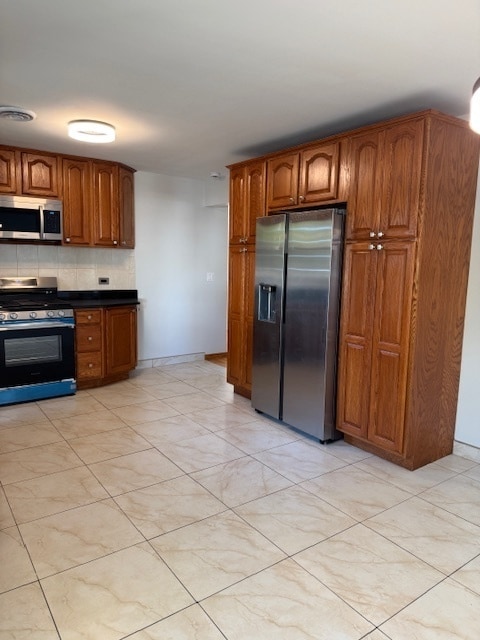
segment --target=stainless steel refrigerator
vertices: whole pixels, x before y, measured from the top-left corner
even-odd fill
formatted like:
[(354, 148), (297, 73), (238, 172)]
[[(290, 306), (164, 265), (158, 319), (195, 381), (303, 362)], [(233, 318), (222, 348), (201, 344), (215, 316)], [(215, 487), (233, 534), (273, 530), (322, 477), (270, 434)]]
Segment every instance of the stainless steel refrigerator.
[(252, 405), (255, 409), (326, 442), (341, 437), (335, 428), (335, 388), (340, 287), (344, 218), (344, 210), (329, 209), (300, 212), (283, 213), (257, 219), (256, 239), (255, 298), (252, 398)]

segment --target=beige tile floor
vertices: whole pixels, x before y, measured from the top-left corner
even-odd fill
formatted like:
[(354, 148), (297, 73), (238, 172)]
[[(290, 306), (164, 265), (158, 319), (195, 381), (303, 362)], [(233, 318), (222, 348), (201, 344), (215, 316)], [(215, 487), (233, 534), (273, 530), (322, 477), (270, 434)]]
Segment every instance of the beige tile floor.
[(0, 408), (0, 640), (222, 640), (478, 640), (480, 636), (480, 451), (456, 443), (455, 454), (411, 473), (341, 442), (323, 446), (254, 412), (246, 399), (234, 395), (221, 366), (207, 361), (138, 370), (128, 381), (68, 397)]

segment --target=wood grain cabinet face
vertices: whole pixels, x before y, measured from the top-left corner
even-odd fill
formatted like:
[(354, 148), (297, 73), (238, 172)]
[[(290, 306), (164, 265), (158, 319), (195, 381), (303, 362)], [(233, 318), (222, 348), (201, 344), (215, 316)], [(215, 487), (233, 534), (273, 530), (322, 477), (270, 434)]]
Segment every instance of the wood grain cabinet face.
[(424, 123), (421, 119), (402, 123), (383, 130), (364, 133), (353, 137), (350, 142), (350, 158), (351, 184), (348, 202), (348, 214), (346, 222), (346, 238), (353, 240), (367, 239), (412, 238), (416, 235), (422, 171)]
[(118, 198), (119, 210), (119, 232), (120, 248), (134, 249), (135, 245), (134, 203), (134, 172), (123, 167), (119, 167), (118, 179), (119, 185), (119, 194)]
[(251, 390), (251, 381), (253, 334), (254, 282), (255, 250), (252, 245), (243, 247), (231, 246), (229, 253), (229, 295), (228, 326), (228, 350), (227, 381), (240, 388), (244, 394)]
[(60, 160), (58, 156), (47, 154), (37, 154), (24, 152), (21, 154), (22, 174), (22, 193), (27, 195), (42, 196), (57, 198), (60, 194)]
[(93, 244), (97, 246), (114, 247), (118, 246), (119, 242), (118, 196), (118, 167), (114, 165), (107, 163), (94, 162), (92, 166), (93, 172), (93, 213)]
[(338, 188), (340, 153), (340, 142), (333, 142), (306, 149), (302, 151), (281, 156), (268, 160), (267, 169), (267, 187), (268, 191), (267, 206), (269, 210), (316, 204), (337, 199)]
[(106, 357), (106, 376), (127, 373), (135, 367), (137, 362), (137, 313), (136, 306), (105, 308)]
[(266, 164), (262, 161), (257, 161), (244, 166), (233, 169), (230, 175), (230, 215), (229, 236), (230, 244), (249, 244), (255, 242), (256, 226), (256, 218), (266, 215), (265, 200)]
[(77, 160), (64, 158), (62, 163), (63, 173), (63, 235), (65, 244), (78, 245), (91, 245), (91, 216), (93, 204), (93, 199), (91, 161), (85, 160)]
[(82, 383), (101, 379), (103, 375), (103, 311), (100, 309), (75, 310), (76, 334), (76, 352), (77, 374), (77, 382), (82, 389)]
[(12, 149), (0, 149), (0, 193), (5, 194), (19, 194), (21, 191), (21, 180), (20, 153)]

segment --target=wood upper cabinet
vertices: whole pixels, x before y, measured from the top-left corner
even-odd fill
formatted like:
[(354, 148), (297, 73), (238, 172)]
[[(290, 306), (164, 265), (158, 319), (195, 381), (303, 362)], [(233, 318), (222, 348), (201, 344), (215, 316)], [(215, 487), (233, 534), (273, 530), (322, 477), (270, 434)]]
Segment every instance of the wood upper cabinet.
[(17, 194), (21, 192), (21, 181), (20, 158), (20, 153), (13, 149), (4, 149), (0, 148), (0, 193), (7, 194)]
[(256, 224), (256, 218), (266, 215), (265, 202), (266, 166), (265, 161), (255, 161), (242, 166), (233, 168), (230, 173), (230, 197), (229, 201), (230, 213), (229, 238), (231, 244), (246, 244), (255, 242)]
[(40, 154), (23, 152), (21, 155), (22, 177), (22, 193), (27, 195), (51, 197), (56, 198), (60, 196), (61, 190), (61, 169), (59, 156), (51, 154)]
[(352, 137), (350, 141), (350, 186), (346, 232), (347, 239), (364, 239), (413, 238), (416, 234), (421, 189), (424, 131), (425, 124), (422, 118), (398, 124), (384, 129), (367, 132)]
[(93, 162), (92, 166), (93, 174), (93, 244), (97, 246), (114, 247), (119, 245), (118, 191), (118, 166), (102, 162)]
[(298, 152), (287, 154), (269, 159), (267, 165), (267, 208), (270, 210), (317, 204), (337, 199), (338, 188), (340, 153), (340, 141), (314, 146)]
[(62, 166), (63, 170), (63, 236), (65, 244), (88, 246), (91, 242), (91, 217), (93, 206), (92, 169), (90, 160), (63, 158)]
[(118, 173), (119, 192), (118, 196), (119, 216), (119, 231), (120, 247), (133, 249), (135, 245), (134, 190), (134, 172), (120, 165)]
[(346, 246), (344, 261), (345, 270), (344, 274), (345, 284), (342, 299), (342, 318), (339, 343), (338, 416), (338, 426), (345, 433), (367, 440), (382, 449), (402, 454), (404, 446), (404, 430), (406, 399), (408, 351), (412, 308), (414, 261), (416, 245), (415, 241), (392, 241), (379, 248), (368, 243), (353, 243)]
[(105, 367), (107, 376), (126, 374), (136, 366), (137, 360), (137, 311), (136, 306), (122, 306), (118, 307), (105, 308), (106, 361)]

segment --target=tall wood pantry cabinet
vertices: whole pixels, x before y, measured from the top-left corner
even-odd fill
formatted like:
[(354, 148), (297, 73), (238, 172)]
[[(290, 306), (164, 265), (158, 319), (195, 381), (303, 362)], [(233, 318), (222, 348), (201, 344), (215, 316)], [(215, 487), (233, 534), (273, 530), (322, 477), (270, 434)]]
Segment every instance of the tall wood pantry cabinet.
[[(463, 327), (480, 142), (465, 122), (433, 111), (425, 111), (342, 134), (326, 141), (339, 140), (345, 155), (339, 166), (339, 179), (346, 187), (339, 190), (337, 201), (347, 209), (343, 267), (337, 389), (337, 427), (349, 442), (412, 470), (452, 452), (463, 336)], [(231, 281), (230, 295), (235, 297), (235, 287), (249, 287), (246, 280), (241, 284)], [(267, 192), (270, 177), (267, 170)]]

